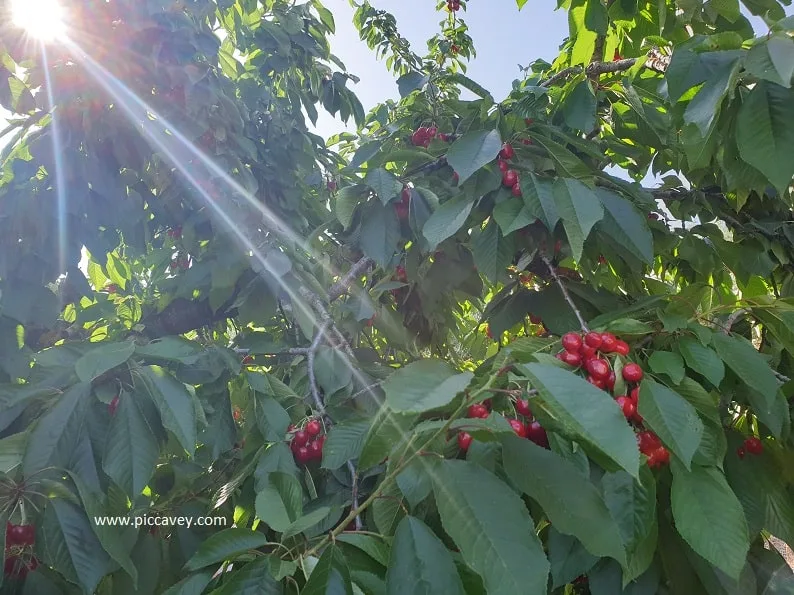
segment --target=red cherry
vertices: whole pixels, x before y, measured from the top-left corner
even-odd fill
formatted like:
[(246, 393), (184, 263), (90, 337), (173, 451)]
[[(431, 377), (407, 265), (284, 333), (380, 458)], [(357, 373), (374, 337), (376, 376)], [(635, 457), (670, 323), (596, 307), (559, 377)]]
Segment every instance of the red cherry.
[(308, 447), (309, 454), (312, 460), (322, 460), (323, 448), (323, 444), (320, 440), (316, 440), (309, 443)]
[(457, 185), (459, 181), (459, 176), (457, 172), (453, 172), (453, 176), (452, 177), (453, 183)]
[(5, 558), (4, 567), (4, 572), (7, 577), (23, 579), (27, 576), (28, 570), (19, 557), (15, 556), (9, 556)]
[(432, 139), (435, 138), (438, 133), (438, 131), (437, 127), (433, 126), (427, 129), (427, 134), (428, 138)]
[(649, 213), (647, 217), (650, 220), (659, 220), (659, 215), (656, 213), (652, 213)]
[(639, 393), (639, 387), (635, 387), (630, 391), (629, 396), (634, 402), (636, 404), (638, 403)]
[(606, 353), (610, 353), (614, 352), (617, 344), (617, 340), (615, 336), (610, 333), (602, 333), (602, 342), (599, 348), (601, 352)]
[(627, 396), (623, 395), (616, 398), (616, 403), (620, 406), (623, 413), (625, 417), (629, 420), (633, 419), (636, 414), (636, 406), (634, 402)]
[[(450, 135), (445, 133), (441, 133), (437, 136), (441, 141), (448, 142), (450, 139)], [(452, 45), (453, 53), (455, 53), (455, 49), (453, 49), (457, 46)]]
[(531, 323), (534, 324), (542, 324), (542, 318), (533, 314), (530, 314), (529, 317)]
[(513, 158), (515, 154), (515, 151), (510, 143), (505, 143), (502, 148), (499, 154), (500, 157), (505, 160), (509, 160)]
[(401, 197), (400, 202), (403, 204), (407, 204), (410, 202), (411, 196), (411, 191), (409, 187), (406, 186), (402, 189), (401, 193)]
[(337, 185), (336, 181), (330, 180), (327, 183), (327, 190), (331, 192), (332, 192), (336, 191), (337, 187)]
[(489, 412), (487, 408), (483, 403), (477, 403), (470, 406), (467, 411), (467, 417), (472, 418), (479, 418), (484, 419), (489, 416)]
[(523, 399), (517, 399), (515, 403), (515, 408), (517, 413), (525, 417), (531, 417), (532, 413), (528, 401)]
[(487, 326), (486, 327), (486, 335), (489, 339), (493, 340), (494, 338), (491, 330), (489, 325)]
[(310, 437), (308, 433), (304, 430), (299, 430), (293, 435), (292, 444), (298, 447), (302, 447), (306, 446), (308, 442)]
[(35, 526), (31, 525), (15, 525), (9, 522), (8, 521), (6, 528), (6, 546), (29, 546), (34, 544), (35, 540)]
[(241, 419), (242, 415), (241, 411), (239, 407), (235, 407), (233, 410), (233, 417), (235, 421), (239, 421)]
[(592, 332), (588, 332), (584, 338), (584, 343), (590, 347), (597, 349), (599, 348), (602, 342), (602, 336), (600, 333)]
[(580, 349), (580, 353), (584, 359), (588, 359), (596, 356), (597, 350), (590, 346), (584, 343)]
[(507, 171), (509, 168), (509, 164), (505, 161), (501, 159), (498, 159), (497, 161), (500, 171), (503, 172)]
[(628, 363), (623, 367), (622, 374), (623, 378), (628, 382), (634, 383), (638, 382), (642, 379), (644, 374), (642, 368), (638, 364), (634, 363)]
[(118, 286), (115, 284), (110, 284), (106, 286), (106, 291), (110, 294), (115, 294), (118, 290)]
[(296, 425), (291, 423), (291, 424), (288, 425), (287, 430), (288, 433), (294, 432), (297, 428), (297, 426)]
[(309, 436), (314, 437), (318, 436), (321, 432), (322, 428), (320, 421), (315, 419), (308, 422), (306, 425), (305, 429)]
[(548, 437), (545, 430), (538, 421), (532, 421), (526, 425), (525, 431), (526, 431), (527, 438), (536, 444), (545, 448), (549, 447)]
[(617, 340), (617, 341), (613, 350), (616, 353), (623, 356), (627, 356), (629, 354), (630, 350), (628, 343), (622, 340)]
[(619, 61), (623, 59), (621, 55), (617, 49), (614, 52), (613, 57), (613, 61)]
[(109, 415), (114, 416), (118, 408), (119, 404), (119, 397), (117, 394), (111, 401), (108, 405), (107, 407)]
[(423, 146), (427, 139), (427, 127), (420, 127), (412, 134), (411, 141), (415, 146)]
[(604, 390), (606, 387), (605, 380), (593, 377), (592, 375), (591, 375), (587, 377), (587, 382), (600, 389)]
[(511, 191), (512, 195), (516, 197), (518, 197), (522, 196), (521, 188), (519, 183), (518, 182), (512, 186)]
[(607, 264), (607, 259), (602, 255), (601, 254), (598, 258), (598, 264), (605, 265), (603, 264)]
[(248, 355), (243, 358), (242, 363), (244, 365), (249, 365), (253, 363), (254, 362), (254, 358), (252, 356)]
[(525, 119), (525, 123), (527, 126), (531, 125), (534, 121), (534, 120), (530, 118), (526, 118), (528, 119)]
[(179, 265), (178, 264), (176, 261), (171, 261), (169, 265), (169, 269), (172, 270), (172, 271), (177, 269)]
[(605, 381), (609, 375), (610, 368), (607, 362), (601, 359), (591, 359), (586, 364), (586, 369), (590, 375), (599, 380)]
[(582, 357), (579, 353), (575, 353), (568, 351), (563, 351), (557, 354), (557, 358), (569, 365), (573, 367), (578, 367), (582, 365)]
[(482, 403), (490, 413), (491, 409), (492, 411), (492, 402), (490, 398), (483, 400)]
[(531, 139), (527, 138), (525, 139), (523, 139), (522, 142), (523, 144), (528, 146), (533, 144), (533, 142)]
[(514, 170), (509, 169), (505, 171), (504, 170), (502, 178), (502, 182), (505, 187), (512, 188), (518, 181), (518, 173)]
[(520, 421), (516, 419), (508, 419), (509, 424), (517, 436), (524, 438), (528, 437), (527, 436), (527, 431), (525, 425)]
[(670, 457), (669, 452), (663, 445), (655, 450), (651, 453), (648, 459), (648, 465), (653, 468), (659, 467), (665, 464), (668, 464)]
[(581, 336), (578, 333), (570, 332), (563, 335), (562, 340), (562, 345), (564, 349), (570, 352), (579, 352), (583, 344)]
[(652, 432), (647, 430), (638, 433), (636, 437), (639, 449), (643, 454), (647, 455), (659, 448), (663, 446), (661, 440)]
[(605, 381), (605, 385), (609, 390), (613, 390), (615, 386), (616, 380), (616, 376), (614, 371), (610, 369), (610, 372), (608, 376)]
[(457, 440), (459, 448), (463, 451), (466, 452), (469, 448), (472, 442), (473, 438), (469, 433), (465, 432), (459, 432), (457, 436)]
[(402, 282), (407, 282), (407, 276), (406, 269), (401, 265), (397, 265), (396, 270), (395, 277), (397, 281)]
[(744, 447), (739, 447), (736, 452), (738, 457), (741, 459), (742, 459), (745, 457), (746, 453), (746, 451)]
[(755, 437), (748, 437), (744, 442), (744, 449), (751, 454), (758, 455), (762, 454), (764, 449), (763, 444), (759, 438)]
[(305, 465), (313, 458), (309, 450), (306, 446), (301, 446), (296, 449), (295, 454), (295, 459), (298, 464)]
[(374, 322), (376, 317), (377, 317), (377, 314), (374, 314), (372, 317), (365, 322), (366, 327), (370, 328), (374, 326)]

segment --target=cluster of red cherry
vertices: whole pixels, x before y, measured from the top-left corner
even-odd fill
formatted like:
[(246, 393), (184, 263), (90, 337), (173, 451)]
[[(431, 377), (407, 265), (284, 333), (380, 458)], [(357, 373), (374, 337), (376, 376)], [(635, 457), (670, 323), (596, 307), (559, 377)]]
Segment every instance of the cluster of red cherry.
[[(562, 337), (563, 350), (558, 353), (556, 357), (572, 367), (583, 368), (587, 375), (587, 381), (598, 388), (609, 392), (613, 391), (616, 383), (616, 375), (608, 359), (602, 356), (613, 354), (627, 356), (631, 348), (626, 342), (607, 332), (601, 333), (591, 331), (585, 334), (570, 332)], [(616, 396), (615, 401), (620, 407), (626, 419), (638, 426), (644, 422), (638, 411), (639, 388), (638, 383), (642, 380), (644, 373), (641, 365), (631, 362), (625, 364), (622, 369), (622, 377), (630, 387), (627, 394)], [(649, 466), (656, 467), (669, 463), (669, 452), (656, 435), (649, 431), (640, 431), (637, 436), (640, 451), (647, 456)]]
[(510, 169), (508, 161), (514, 157), (515, 151), (510, 143), (505, 143), (499, 153), (497, 160), (497, 164), (502, 174), (502, 184), (506, 187), (511, 188), (512, 195), (517, 197), (521, 196), (521, 190), (517, 171)]
[(35, 542), (35, 525), (16, 525), (8, 522), (6, 528), (6, 544), (4, 570), (5, 575), (11, 578), (24, 579), (30, 571), (34, 571), (38, 566), (38, 559), (32, 555), (31, 550)]
[(439, 133), (436, 126), (425, 127), (423, 126), (414, 131), (411, 137), (411, 141), (413, 145), (427, 148), (432, 140), (437, 137), (441, 140), (446, 142), (450, 140), (450, 135), (445, 133)]
[(460, 4), (460, 0), (448, 0), (447, 3), (447, 9), (451, 12), (455, 12), (459, 10), (461, 6)]
[[(548, 436), (545, 430), (533, 416), (527, 400), (517, 398), (514, 404), (517, 415), (525, 418), (525, 422), (517, 418), (506, 418), (509, 424), (517, 436), (529, 439), (541, 447), (549, 448)], [(486, 419), (492, 414), (492, 406), (490, 398), (480, 403), (476, 403), (470, 406), (467, 411), (467, 417), (471, 419), (477, 418)], [(465, 452), (469, 449), (473, 438), (468, 432), (462, 431), (457, 434), (458, 447)]]
[(327, 435), (322, 433), (323, 429), (322, 423), (316, 419), (312, 419), (305, 424), (304, 428), (300, 429), (293, 425), (288, 426), (288, 432), (292, 434), (290, 445), (296, 463), (300, 465), (306, 465), (313, 461), (322, 461), (323, 448)]
[(758, 455), (762, 454), (764, 449), (762, 441), (756, 437), (752, 436), (745, 439), (742, 446), (737, 449), (737, 454), (742, 460), (748, 452), (753, 455)]

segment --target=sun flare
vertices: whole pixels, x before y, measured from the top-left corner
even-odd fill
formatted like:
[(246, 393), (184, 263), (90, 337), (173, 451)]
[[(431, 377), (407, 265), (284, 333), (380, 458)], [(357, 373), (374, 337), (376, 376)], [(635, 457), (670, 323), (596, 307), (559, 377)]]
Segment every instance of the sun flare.
[(11, 7), (13, 23), (24, 30), (30, 35), (42, 41), (51, 41), (64, 35), (66, 29), (64, 19), (64, 9), (58, 0), (11, 0)]

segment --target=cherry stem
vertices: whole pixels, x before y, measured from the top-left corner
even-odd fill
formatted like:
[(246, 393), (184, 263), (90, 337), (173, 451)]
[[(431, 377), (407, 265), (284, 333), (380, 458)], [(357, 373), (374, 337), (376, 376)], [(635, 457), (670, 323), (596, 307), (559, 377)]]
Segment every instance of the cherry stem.
[(540, 257), (546, 265), (550, 273), (559, 287), (564, 298), (567, 303), (576, 316), (583, 333), (588, 333), (590, 331), (581, 313), (570, 296), (555, 267), (549, 258), (544, 255)]

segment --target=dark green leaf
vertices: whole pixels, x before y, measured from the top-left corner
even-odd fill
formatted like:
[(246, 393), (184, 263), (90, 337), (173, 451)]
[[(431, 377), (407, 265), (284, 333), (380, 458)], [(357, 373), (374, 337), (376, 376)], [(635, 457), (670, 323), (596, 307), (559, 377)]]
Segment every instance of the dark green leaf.
[(123, 342), (119, 343), (105, 343), (85, 353), (75, 364), (75, 371), (82, 382), (90, 382), (102, 374), (126, 362), (131, 356), (135, 350), (135, 345), (131, 342)]
[(327, 434), (327, 439), (323, 446), (323, 452), (322, 467), (328, 469), (336, 469), (344, 465), (346, 461), (357, 458), (361, 452), (372, 423), (368, 420), (360, 420), (339, 423)]
[(588, 187), (578, 180), (567, 178), (559, 178), (554, 184), (553, 192), (556, 206), (562, 220), (575, 259), (580, 260), (584, 243), (594, 225), (604, 217), (604, 210), (598, 196)]
[(262, 546), (268, 542), (267, 535), (244, 528), (230, 528), (213, 534), (203, 541), (196, 552), (185, 565), (185, 569), (189, 571), (195, 571), (210, 565), (233, 559), (239, 555)]
[(434, 488), (439, 513), (445, 531), (452, 537), (467, 564), (481, 576), (489, 595), (546, 595), (549, 565), (535, 531), (534, 524), (522, 500), (505, 484), (487, 470), (467, 462), (446, 460), (435, 467)]
[(430, 245), (430, 249), (434, 249), (439, 244), (459, 231), (468, 218), (474, 203), (465, 194), (459, 194), (450, 200), (446, 201), (434, 212), (426, 222), (422, 230), (423, 235)]
[(478, 130), (465, 133), (452, 144), (447, 152), (446, 157), (448, 163), (459, 176), (459, 185), (464, 182), (482, 167), (495, 159), (502, 147), (502, 141), (498, 130)]
[(197, 421), (196, 404), (193, 398), (182, 383), (177, 380), (163, 369), (157, 366), (143, 367), (138, 375), (159, 411), (163, 425), (174, 434), (185, 450), (192, 456), (195, 451), (197, 432)]
[(710, 382), (715, 386), (719, 386), (723, 379), (725, 371), (723, 362), (712, 349), (703, 345), (691, 337), (682, 337), (678, 342), (677, 346), (685, 361), (688, 367), (704, 376)]
[(470, 372), (457, 373), (448, 363), (438, 360), (421, 360), (412, 363), (394, 372), (383, 384), (387, 404), (393, 411), (412, 413), (420, 413), (441, 407), (451, 402), (454, 397), (468, 386), (474, 375)]
[(332, 545), (327, 547), (312, 571), (306, 584), (301, 592), (301, 595), (353, 595), (353, 591), (349, 568), (341, 551), (337, 546)]
[(676, 353), (665, 351), (654, 351), (648, 361), (651, 368), (656, 374), (663, 374), (668, 376), (675, 384), (679, 384), (684, 378), (685, 372), (683, 359)]
[(425, 524), (413, 517), (405, 517), (398, 526), (394, 537), (387, 575), (387, 594), (392, 595), (403, 595), (407, 593), (418, 595), (463, 595), (464, 589), (449, 551)]

